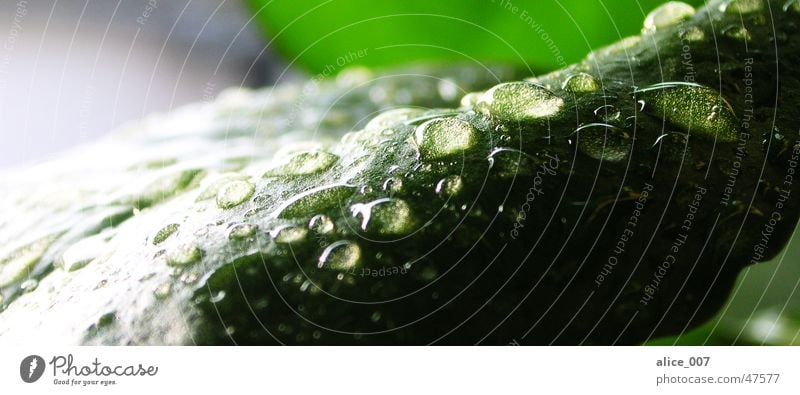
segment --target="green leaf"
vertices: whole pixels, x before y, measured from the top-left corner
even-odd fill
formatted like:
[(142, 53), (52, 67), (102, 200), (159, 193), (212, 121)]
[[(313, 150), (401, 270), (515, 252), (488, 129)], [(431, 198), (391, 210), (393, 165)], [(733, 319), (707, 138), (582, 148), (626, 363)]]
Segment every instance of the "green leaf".
[[(646, 14), (663, 0), (521, 0), (441, 1), (419, 0), (387, 1), (359, 0), (248, 0), (257, 22), (270, 38), (272, 44), (293, 64), (326, 76), (335, 74), (346, 66), (357, 65), (380, 67), (423, 61), (499, 62), (522, 65), (538, 72), (558, 68), (579, 60), (593, 49), (639, 32)], [(690, 5), (699, 6), (703, 0), (686, 0)]]

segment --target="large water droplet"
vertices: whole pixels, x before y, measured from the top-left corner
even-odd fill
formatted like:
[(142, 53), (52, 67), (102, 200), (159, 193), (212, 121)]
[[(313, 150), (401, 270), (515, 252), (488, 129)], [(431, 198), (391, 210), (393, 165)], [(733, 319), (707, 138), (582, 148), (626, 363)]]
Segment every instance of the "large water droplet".
[(361, 249), (356, 243), (344, 240), (333, 243), (325, 248), (318, 261), (318, 267), (336, 270), (350, 270), (356, 267), (359, 263), (361, 259)]
[(479, 142), (479, 131), (472, 126), (469, 122), (455, 118), (438, 118), (425, 122), (418, 126), (414, 134), (414, 141), (422, 158), (430, 160), (440, 159), (462, 154), (466, 151), (474, 147)]
[(356, 204), (351, 207), (351, 211), (355, 217), (361, 217), (361, 228), (370, 233), (385, 236), (399, 236), (407, 234), (414, 230), (416, 222), (411, 209), (407, 203), (403, 200), (391, 198), (384, 198), (363, 204)]
[(241, 204), (252, 196), (255, 190), (255, 186), (250, 182), (242, 180), (233, 180), (222, 186), (217, 193), (216, 204), (222, 209), (229, 209), (237, 206)]
[(682, 2), (676, 1), (670, 1), (656, 8), (648, 14), (644, 22), (643, 33), (651, 33), (664, 28), (675, 25), (693, 16), (696, 12), (694, 7)]
[(630, 136), (624, 131), (609, 124), (593, 123), (581, 127), (576, 130), (578, 134), (578, 148), (585, 154), (595, 159), (613, 162), (618, 162), (624, 160), (627, 156), (630, 149)]
[(317, 187), (299, 194), (290, 199), (277, 209), (273, 216), (281, 218), (294, 218), (308, 216), (339, 207), (354, 193), (356, 188), (354, 186), (345, 184), (335, 184)]
[(162, 243), (166, 240), (179, 229), (179, 224), (174, 224), (174, 223), (165, 226), (157, 232), (153, 239), (152, 244), (157, 245)]
[(730, 0), (720, 5), (720, 11), (730, 14), (747, 14), (762, 11), (764, 7), (763, 4), (763, 0)]
[(4, 287), (18, 281), (27, 276), (29, 272), (42, 256), (54, 240), (56, 236), (49, 236), (40, 239), (13, 251), (6, 256), (0, 259), (0, 287)]
[(39, 285), (39, 281), (35, 279), (31, 278), (26, 280), (20, 284), (20, 287), (23, 292), (31, 292), (35, 290), (38, 286)]
[(61, 258), (62, 269), (68, 272), (75, 271), (84, 267), (93, 260), (102, 254), (107, 249), (107, 243), (104, 237), (100, 235), (95, 235), (83, 239), (77, 242), (65, 250)]
[(475, 106), (477, 110), (502, 122), (529, 122), (552, 117), (560, 112), (564, 104), (563, 99), (544, 87), (530, 82), (519, 81), (500, 84), (490, 89), (481, 96)]
[(142, 209), (172, 197), (181, 192), (198, 183), (205, 174), (204, 170), (196, 169), (189, 169), (162, 177), (145, 187), (136, 199), (135, 203)]
[(600, 89), (600, 84), (592, 75), (585, 73), (577, 73), (567, 78), (562, 87), (565, 91), (573, 93), (589, 93), (594, 92)]
[(339, 159), (337, 155), (322, 151), (310, 151), (297, 153), (289, 157), (271, 169), (264, 173), (264, 177), (289, 176), (307, 175), (319, 173), (327, 170), (333, 166)]
[(186, 266), (194, 263), (198, 261), (202, 258), (203, 252), (196, 245), (190, 244), (185, 244), (179, 246), (168, 253), (166, 259), (168, 265), (178, 267)]
[(654, 111), (656, 116), (662, 116), (671, 123), (687, 131), (708, 138), (715, 138), (720, 141), (726, 142), (735, 141), (737, 137), (738, 121), (729, 103), (715, 90), (696, 84), (672, 82), (658, 84), (636, 91), (636, 96), (643, 97), (648, 104), (645, 111)]

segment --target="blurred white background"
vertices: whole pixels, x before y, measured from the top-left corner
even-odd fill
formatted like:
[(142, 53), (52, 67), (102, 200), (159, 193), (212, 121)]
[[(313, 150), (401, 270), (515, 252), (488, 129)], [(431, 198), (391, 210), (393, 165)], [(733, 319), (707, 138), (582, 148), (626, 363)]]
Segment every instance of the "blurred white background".
[(249, 15), (240, 0), (3, 0), (0, 6), (0, 169), (40, 162), (72, 146), (94, 140), (124, 122), (137, 119), (150, 112), (163, 112), (189, 102), (211, 98), (229, 86), (268, 84), (284, 68), (269, 50), (258, 56), (266, 44), (253, 24), (248, 24)]

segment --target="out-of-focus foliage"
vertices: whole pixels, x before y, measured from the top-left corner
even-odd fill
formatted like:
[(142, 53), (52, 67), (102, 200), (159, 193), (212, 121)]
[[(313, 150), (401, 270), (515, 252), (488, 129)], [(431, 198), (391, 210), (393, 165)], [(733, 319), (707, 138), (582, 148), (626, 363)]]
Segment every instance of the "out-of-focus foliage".
[[(269, 36), (270, 45), (277, 47), (291, 63), (315, 73), (333, 74), (344, 66), (357, 64), (372, 67), (382, 67), (421, 61), (450, 61), (501, 62), (523, 65), (537, 72), (563, 67), (581, 59), (593, 49), (639, 32), (646, 14), (664, 1), (660, 0), (476, 0), (460, 1), (400, 0), (383, 1), (361, 0), (248, 0), (257, 22)], [(703, 0), (685, 0), (696, 7), (702, 5)]]

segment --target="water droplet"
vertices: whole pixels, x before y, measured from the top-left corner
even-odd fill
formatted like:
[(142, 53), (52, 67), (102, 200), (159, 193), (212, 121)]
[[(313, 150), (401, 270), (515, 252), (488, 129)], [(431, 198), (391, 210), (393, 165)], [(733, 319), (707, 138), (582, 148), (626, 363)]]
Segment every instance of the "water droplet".
[(20, 287), (23, 292), (31, 292), (35, 290), (38, 286), (39, 284), (38, 280), (32, 278), (26, 280), (21, 283)]
[(414, 230), (416, 222), (411, 209), (407, 203), (403, 200), (391, 198), (383, 198), (364, 204), (356, 204), (351, 207), (351, 211), (355, 217), (361, 217), (361, 228), (365, 231), (383, 236), (398, 236), (408, 234)]
[(349, 270), (355, 268), (361, 260), (361, 248), (355, 243), (346, 240), (342, 240), (334, 243), (325, 248), (318, 261), (318, 267), (336, 270)]
[(241, 204), (252, 196), (255, 190), (255, 186), (250, 182), (242, 180), (234, 180), (227, 183), (220, 188), (217, 194), (216, 202), (219, 208), (224, 209), (229, 209), (237, 206)]
[(285, 218), (292, 218), (303, 217), (316, 214), (320, 212), (330, 210), (342, 206), (349, 197), (354, 193), (356, 188), (354, 186), (345, 184), (333, 184), (314, 188), (294, 196), (278, 208), (273, 215), (274, 217)]
[(784, 12), (791, 10), (795, 12), (800, 13), (800, 0), (789, 0), (784, 4), (783, 8)]
[(471, 108), (475, 106), (483, 92), (470, 92), (463, 96), (460, 102), (460, 106), (464, 108)]
[(164, 299), (168, 297), (170, 295), (172, 286), (170, 282), (165, 282), (156, 287), (153, 292), (154, 296), (159, 299)]
[(414, 136), (414, 141), (420, 154), (424, 159), (431, 160), (440, 159), (461, 154), (468, 150), (476, 145), (479, 139), (479, 132), (469, 122), (455, 118), (437, 118), (423, 123), (417, 127)]
[(198, 183), (206, 173), (200, 169), (190, 169), (168, 175), (161, 178), (146, 186), (133, 203), (137, 205), (138, 209), (143, 209), (172, 197)]
[(383, 190), (384, 190), (393, 194), (402, 192), (403, 188), (403, 180), (399, 177), (395, 176), (389, 178), (385, 180), (382, 186)]
[(225, 290), (221, 290), (216, 293), (210, 297), (209, 302), (215, 304), (220, 302), (225, 298), (226, 294)]
[(500, 178), (512, 178), (523, 175), (531, 175), (537, 166), (533, 161), (530, 155), (518, 149), (506, 148), (497, 148), (490, 153), (487, 158), (493, 173)]
[(684, 30), (679, 30), (679, 37), (684, 40), (690, 42), (700, 42), (705, 40), (705, 33), (699, 28), (695, 26), (691, 26)]
[(0, 287), (4, 287), (18, 281), (27, 276), (34, 266), (40, 259), (50, 245), (55, 240), (56, 236), (47, 236), (15, 250), (6, 256), (0, 259)]
[(157, 232), (153, 239), (152, 244), (155, 245), (161, 244), (163, 242), (167, 239), (179, 229), (179, 224), (174, 224), (174, 223), (165, 226)]
[(264, 173), (264, 177), (289, 176), (307, 175), (319, 173), (328, 170), (339, 160), (339, 156), (323, 151), (310, 151), (297, 153), (286, 159), (271, 169)]
[(567, 78), (562, 87), (565, 91), (575, 93), (589, 93), (594, 92), (600, 89), (600, 84), (592, 75), (585, 73), (577, 73)]
[(490, 89), (483, 94), (475, 106), (477, 110), (502, 122), (529, 122), (552, 117), (560, 112), (564, 104), (563, 99), (544, 87), (530, 82), (519, 81), (500, 84)]
[(257, 226), (251, 224), (243, 223), (239, 223), (231, 226), (228, 231), (228, 239), (240, 240), (253, 236), (257, 230)]
[(249, 178), (247, 176), (239, 174), (229, 174), (220, 179), (213, 182), (200, 193), (196, 199), (197, 203), (198, 202), (206, 200), (216, 197), (220, 188), (228, 183), (233, 180), (246, 180)]
[(105, 238), (99, 235), (95, 235), (83, 239), (77, 242), (65, 250), (61, 258), (62, 269), (69, 272), (75, 271), (84, 267), (93, 260), (105, 251), (107, 244)]
[(307, 237), (308, 229), (305, 227), (290, 225), (277, 228), (271, 231), (270, 234), (274, 241), (279, 244), (291, 244), (301, 242)]
[(594, 110), (594, 115), (601, 119), (605, 122), (612, 122), (617, 120), (620, 118), (621, 112), (614, 106), (609, 104), (605, 105), (599, 107)]
[(335, 225), (331, 218), (325, 215), (315, 215), (309, 222), (309, 229), (318, 234), (324, 235), (332, 233), (335, 229)]
[(722, 34), (728, 37), (741, 41), (751, 41), (752, 37), (748, 29), (743, 26), (739, 25), (730, 25), (722, 30)]
[(381, 317), (381, 313), (377, 311), (376, 311), (371, 314), (370, 319), (372, 322), (376, 322), (380, 321)]
[(585, 154), (595, 159), (616, 162), (624, 160), (627, 156), (630, 149), (630, 138), (627, 133), (611, 125), (599, 123), (593, 123), (581, 127), (576, 130), (579, 136), (578, 141), (578, 148)]
[(695, 9), (691, 6), (685, 3), (677, 1), (670, 1), (656, 8), (648, 14), (644, 22), (643, 33), (652, 33), (660, 29), (675, 25), (691, 17), (695, 14)]
[[(724, 142), (736, 141), (737, 135), (737, 119), (729, 103), (715, 90), (697, 84), (673, 82), (658, 84), (635, 92), (639, 95), (644, 96), (651, 105), (647, 108), (658, 116), (662, 116), (671, 123), (686, 130), (708, 138), (714, 138)], [(713, 113), (717, 114), (713, 117), (709, 117)]]
[(720, 11), (730, 14), (747, 14), (755, 12), (763, 11), (763, 0), (730, 0), (720, 5)]
[(456, 196), (462, 191), (464, 186), (464, 182), (462, 177), (458, 175), (450, 175), (440, 180), (437, 184), (435, 188), (435, 193), (447, 196)]
[(168, 265), (178, 267), (190, 265), (198, 261), (202, 258), (203, 252), (196, 245), (190, 244), (185, 244), (179, 246), (168, 253), (166, 259)]

